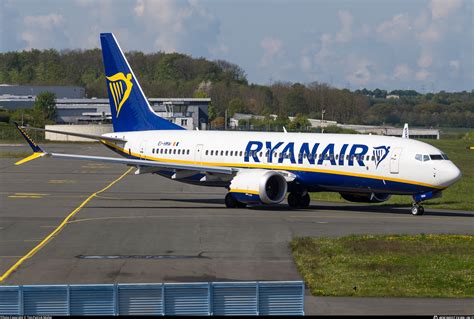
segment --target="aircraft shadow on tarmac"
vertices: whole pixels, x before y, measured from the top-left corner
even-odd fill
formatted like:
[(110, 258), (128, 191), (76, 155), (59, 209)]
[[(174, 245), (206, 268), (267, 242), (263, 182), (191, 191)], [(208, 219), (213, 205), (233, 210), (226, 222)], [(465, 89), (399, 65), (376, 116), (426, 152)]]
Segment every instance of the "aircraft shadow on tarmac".
[[(321, 205), (312, 205), (307, 209), (290, 209), (286, 204), (252, 206), (245, 208), (254, 211), (279, 211), (283, 212), (294, 211), (303, 211), (308, 212), (313, 210), (318, 211), (330, 211), (359, 212), (381, 214), (394, 214), (405, 215), (410, 214), (410, 207), (407, 205), (396, 204), (388, 206), (389, 205), (362, 205), (340, 204), (338, 203), (334, 205), (327, 204)], [(130, 209), (170, 209), (174, 208), (179, 209), (222, 209), (224, 206), (224, 200), (221, 198), (161, 198), (145, 199), (130, 199), (129, 200), (157, 202), (158, 201), (168, 201), (186, 203), (206, 204), (223, 205), (221, 206), (137, 206), (126, 206), (122, 208)], [(444, 211), (437, 209), (433, 212), (428, 205), (425, 211), (425, 216), (469, 217), (474, 217), (474, 212), (466, 212), (462, 211), (458, 212), (454, 211)], [(97, 206), (95, 208), (120, 208), (122, 207), (115, 207)]]

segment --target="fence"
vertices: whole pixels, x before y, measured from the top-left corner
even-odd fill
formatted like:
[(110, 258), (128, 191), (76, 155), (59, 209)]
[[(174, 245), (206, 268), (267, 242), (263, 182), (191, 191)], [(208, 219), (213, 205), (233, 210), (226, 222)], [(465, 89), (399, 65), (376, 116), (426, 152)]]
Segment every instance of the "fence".
[(304, 315), (304, 283), (300, 281), (284, 282), (274, 282), (226, 282), (170, 284), (120, 284), (90, 285), (44, 285), (0, 286), (0, 315), (140, 315), (300, 315)]

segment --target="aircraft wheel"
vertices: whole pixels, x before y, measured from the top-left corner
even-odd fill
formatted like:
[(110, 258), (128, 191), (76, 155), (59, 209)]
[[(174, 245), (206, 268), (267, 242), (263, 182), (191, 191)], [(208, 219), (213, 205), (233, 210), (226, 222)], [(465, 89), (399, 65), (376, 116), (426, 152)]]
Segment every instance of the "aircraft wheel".
[(418, 215), (420, 216), (424, 214), (424, 207), (420, 205), (416, 204), (414, 204), (411, 209), (412, 216), (413, 215)]
[(306, 193), (305, 195), (300, 198), (300, 205), (298, 205), (302, 208), (308, 208), (310, 204), (310, 198), (309, 193)]
[(225, 204), (227, 208), (234, 208), (238, 207), (239, 202), (229, 193), (227, 193), (225, 197)]
[(237, 207), (240, 208), (246, 208), (247, 206), (248, 205), (239, 201), (237, 201)]
[(420, 205), (419, 208), (419, 212), (420, 210), (419, 215), (423, 215), (424, 213), (424, 207)]
[(298, 208), (301, 198), (298, 193), (290, 193), (288, 196), (288, 204), (290, 208)]

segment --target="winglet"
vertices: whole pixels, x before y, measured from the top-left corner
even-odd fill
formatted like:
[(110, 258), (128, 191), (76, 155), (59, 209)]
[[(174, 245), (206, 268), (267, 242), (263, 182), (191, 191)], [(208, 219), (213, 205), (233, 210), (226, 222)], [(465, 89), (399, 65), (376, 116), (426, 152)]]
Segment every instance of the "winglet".
[(15, 165), (20, 165), (27, 162), (32, 160), (43, 156), (47, 154), (44, 150), (33, 141), (26, 132), (23, 127), (22, 127), (17, 123), (15, 122), (14, 124), (28, 143), (32, 149), (34, 153), (31, 155), (15, 163)]

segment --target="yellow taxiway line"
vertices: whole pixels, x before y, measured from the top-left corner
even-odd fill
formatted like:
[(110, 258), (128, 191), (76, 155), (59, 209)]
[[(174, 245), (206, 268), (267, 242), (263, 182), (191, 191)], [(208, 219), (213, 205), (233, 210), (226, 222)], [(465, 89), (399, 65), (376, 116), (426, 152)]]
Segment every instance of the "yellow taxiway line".
[(56, 227), (53, 231), (36, 246), (32, 249), (25, 255), (21, 258), (12, 266), (0, 277), (0, 282), (2, 282), (6, 279), (24, 262), (35, 254), (48, 243), (49, 239), (50, 240), (62, 230), (72, 217), (73, 217), (91, 200), (97, 195), (105, 191), (122, 179), (133, 170), (134, 167), (131, 167), (124, 173), (119, 177), (100, 190), (92, 194), (85, 200), (64, 219), (60, 225)]

